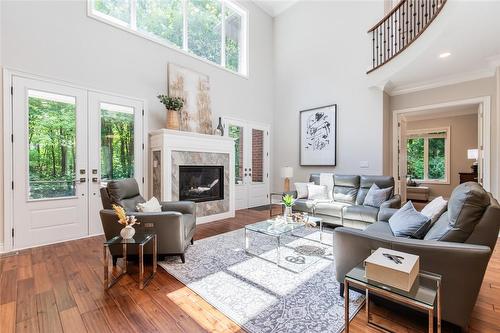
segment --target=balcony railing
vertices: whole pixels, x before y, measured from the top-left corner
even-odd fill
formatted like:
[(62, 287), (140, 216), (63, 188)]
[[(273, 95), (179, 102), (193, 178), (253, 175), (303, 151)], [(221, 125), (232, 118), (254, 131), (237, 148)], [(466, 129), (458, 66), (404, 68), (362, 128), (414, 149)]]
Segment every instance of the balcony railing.
[(377, 69), (392, 59), (404, 50), (422, 34), (440, 12), (447, 0), (401, 0), (388, 14), (367, 32), (372, 35), (372, 68), (367, 72), (369, 73)]

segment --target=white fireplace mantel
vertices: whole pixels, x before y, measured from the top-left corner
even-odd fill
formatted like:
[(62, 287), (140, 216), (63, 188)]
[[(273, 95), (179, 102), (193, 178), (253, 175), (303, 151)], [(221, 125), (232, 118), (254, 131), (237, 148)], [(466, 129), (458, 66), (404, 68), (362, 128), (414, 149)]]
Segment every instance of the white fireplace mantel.
[[(234, 139), (227, 137), (164, 129), (150, 131), (150, 181), (149, 183), (150, 191), (154, 196), (158, 189), (155, 190), (155, 165), (160, 163), (161, 165), (159, 169), (161, 182), (157, 186), (162, 190), (155, 195), (160, 195), (160, 200), (167, 201), (172, 201), (173, 178), (174, 170), (172, 170), (172, 152), (214, 153), (219, 154), (227, 154), (229, 158), (229, 191), (224, 191), (224, 198), (229, 200), (229, 206), (227, 211), (204, 216), (197, 217), (197, 223), (204, 223), (235, 216), (234, 193), (235, 176), (234, 161)], [(154, 156), (155, 152), (161, 154), (161, 160), (157, 161)]]

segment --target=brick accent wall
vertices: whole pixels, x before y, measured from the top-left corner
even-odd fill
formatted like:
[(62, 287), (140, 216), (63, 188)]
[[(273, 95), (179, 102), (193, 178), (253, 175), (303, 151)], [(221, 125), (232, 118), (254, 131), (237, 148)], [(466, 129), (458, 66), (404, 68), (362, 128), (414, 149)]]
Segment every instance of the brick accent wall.
[(264, 131), (255, 129), (252, 129), (252, 182), (263, 182), (264, 178), (263, 162), (264, 158)]

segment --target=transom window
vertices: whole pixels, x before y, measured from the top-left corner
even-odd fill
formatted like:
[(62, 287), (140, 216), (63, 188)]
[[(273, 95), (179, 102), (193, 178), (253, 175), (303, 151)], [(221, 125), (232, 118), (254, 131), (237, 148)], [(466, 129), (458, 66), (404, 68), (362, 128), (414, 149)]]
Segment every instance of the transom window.
[(440, 129), (410, 130), (407, 131), (407, 174), (415, 180), (430, 183), (449, 183), (449, 128), (438, 128)]
[(242, 8), (227, 0), (89, 0), (89, 15), (106, 22), (130, 31), (168, 46), (179, 48), (186, 52), (243, 75), (247, 75), (246, 44), (247, 13)]

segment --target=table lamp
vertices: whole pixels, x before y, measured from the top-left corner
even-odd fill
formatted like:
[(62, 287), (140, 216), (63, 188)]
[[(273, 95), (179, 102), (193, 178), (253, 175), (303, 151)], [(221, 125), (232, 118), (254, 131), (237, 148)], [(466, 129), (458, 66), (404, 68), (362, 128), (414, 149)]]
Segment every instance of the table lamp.
[(284, 190), (285, 192), (289, 192), (290, 190), (290, 178), (294, 177), (293, 176), (293, 168), (288, 166), (286, 166), (281, 168), (281, 178), (285, 179), (284, 180)]
[(477, 174), (478, 172), (478, 163), (477, 161), (479, 156), (478, 153), (478, 149), (468, 149), (467, 152), (467, 158), (470, 160), (475, 160), (472, 165), (471, 168), (474, 174)]

